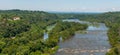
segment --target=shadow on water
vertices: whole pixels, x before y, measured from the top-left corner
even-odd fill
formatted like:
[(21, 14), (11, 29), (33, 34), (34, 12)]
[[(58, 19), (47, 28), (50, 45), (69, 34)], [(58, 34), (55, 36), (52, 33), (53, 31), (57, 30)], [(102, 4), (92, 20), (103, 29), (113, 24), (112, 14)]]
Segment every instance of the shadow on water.
[(59, 45), (60, 46), (58, 50), (55, 54), (56, 55), (105, 55), (106, 53), (107, 52), (108, 52), (111, 46), (110, 45), (108, 40), (107, 33), (108, 28), (106, 27), (104, 23), (97, 23), (100, 25), (96, 27), (97, 26), (91, 25), (90, 25), (86, 31), (87, 33), (86, 34), (76, 33), (75, 32), (75, 36), (72, 37), (74, 38), (69, 39), (64, 42), (60, 42)]

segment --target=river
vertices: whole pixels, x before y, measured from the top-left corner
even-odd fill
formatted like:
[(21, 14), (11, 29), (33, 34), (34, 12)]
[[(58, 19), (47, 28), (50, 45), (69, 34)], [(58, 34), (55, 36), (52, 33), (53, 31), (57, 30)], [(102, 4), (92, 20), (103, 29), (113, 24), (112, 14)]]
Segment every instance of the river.
[[(105, 55), (106, 53), (107, 52), (108, 52), (111, 46), (110, 45), (108, 39), (107, 32), (108, 28), (106, 27), (104, 23), (98, 23), (99, 26), (89, 25), (89, 26), (86, 31), (87, 33), (82, 34), (77, 32), (75, 34), (73, 37), (63, 42), (60, 42), (59, 44), (59, 48), (57, 52), (56, 51), (55, 55)], [(74, 21), (73, 19), (72, 23)], [(77, 22), (79, 22), (78, 19)]]

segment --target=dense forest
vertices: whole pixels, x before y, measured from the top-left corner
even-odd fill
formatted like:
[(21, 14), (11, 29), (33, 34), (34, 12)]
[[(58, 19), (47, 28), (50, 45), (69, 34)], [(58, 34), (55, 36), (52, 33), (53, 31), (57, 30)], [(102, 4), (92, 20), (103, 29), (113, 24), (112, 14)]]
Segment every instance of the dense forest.
[[(87, 27), (87, 25), (85, 24), (76, 23), (72, 22), (63, 22), (60, 20), (65, 18), (64, 17), (60, 17), (63, 15), (51, 14), (46, 12), (40, 11), (31, 11), (23, 10), (19, 10), (15, 9), (17, 10), (0, 10), (0, 55), (50, 55), (54, 53), (55, 53), (55, 52), (58, 48), (59, 47), (58, 44), (60, 36), (61, 36), (63, 40), (65, 40), (69, 38), (74, 35), (75, 31), (81, 30), (85, 30)], [(46, 40), (43, 39), (44, 32), (47, 32), (48, 33), (50, 37)], [(51, 30), (47, 30), (47, 27), (51, 25), (54, 25), (55, 23), (55, 27)], [(64, 34), (65, 33), (67, 34)]]
[[(81, 30), (85, 30), (88, 26), (87, 24), (83, 24), (72, 22), (63, 22), (62, 19), (69, 19), (78, 18), (78, 19), (92, 22), (96, 22), (105, 23), (108, 28), (109, 28), (108, 33), (109, 41), (112, 47), (111, 46), (111, 50), (105, 55), (120, 55), (120, 21), (120, 12), (111, 12), (103, 13), (85, 14), (76, 14), (72, 13), (68, 14), (50, 13), (45, 12), (41, 11), (35, 11), (19, 10), (15, 9), (17, 10), (0, 10), (0, 55), (41, 55), (50, 55), (54, 53), (59, 47), (58, 45), (60, 37), (65, 41), (67, 39), (71, 37), (75, 34), (75, 31)], [(47, 32), (49, 34), (49, 38), (46, 40), (43, 39), (44, 32)], [(56, 25), (55, 26), (52, 30), (47, 30), (47, 27), (52, 25)]]

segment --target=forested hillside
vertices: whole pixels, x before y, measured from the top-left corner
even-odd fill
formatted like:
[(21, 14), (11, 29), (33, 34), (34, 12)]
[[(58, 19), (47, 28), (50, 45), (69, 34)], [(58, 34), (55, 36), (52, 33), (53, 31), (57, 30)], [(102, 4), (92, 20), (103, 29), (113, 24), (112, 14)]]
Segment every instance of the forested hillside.
[[(41, 11), (36, 11), (18, 10), (0, 10), (0, 54), (3, 55), (35, 55), (39, 54), (44, 55), (49, 55), (55, 53), (55, 52), (58, 48), (59, 47), (58, 44), (60, 37), (65, 41), (67, 39), (73, 36), (75, 32), (76, 31), (81, 30), (85, 30), (88, 26), (85, 24), (76, 23), (72, 22), (63, 22), (62, 19), (72, 19), (76, 18), (82, 20), (93, 22), (101, 22), (106, 24), (109, 29), (107, 34), (108, 34), (109, 39), (111, 46), (112, 44), (111, 50), (106, 54), (109, 55), (120, 55), (120, 12), (111, 12), (95, 14), (61, 14), (49, 13)], [(44, 32), (47, 32), (49, 34), (49, 38), (46, 40), (43, 39)], [(52, 30), (47, 30), (47, 27), (52, 25), (56, 25), (55, 26)]]
[[(0, 10), (0, 55), (49, 55), (55, 53), (55, 52), (57, 49), (58, 48), (59, 36), (62, 36), (63, 40), (64, 40), (71, 37), (73, 34), (74, 36), (74, 32), (78, 30), (84, 30), (88, 27), (87, 26), (86, 24), (73, 23), (75, 22), (72, 23), (68, 22), (62, 22), (60, 18), (63, 18), (55, 14), (51, 14), (46, 12), (40, 11), (35, 11), (19, 10)], [(42, 39), (44, 38), (43, 36), (45, 31), (47, 31), (50, 36), (51, 37), (46, 40)], [(47, 26), (54, 25), (52, 24), (56, 24), (56, 25), (53, 29), (49, 31), (47, 30)], [(76, 26), (73, 26), (74, 25)], [(64, 34), (65, 33), (67, 34)]]
[[(32, 55), (44, 53), (45, 51), (48, 52), (49, 52), (50, 47), (51, 48), (56, 46), (49, 47), (47, 46), (52, 46), (50, 45), (54, 44), (52, 40), (51, 43), (53, 44), (50, 44), (49, 41), (43, 42), (43, 32), (46, 28), (46, 27), (55, 23), (57, 22), (54, 20), (52, 20), (58, 18), (53, 14), (49, 14), (45, 12), (39, 11), (30, 11), (16, 10), (12, 10), (2, 11), (1, 9), (0, 14), (0, 53), (4, 55), (4, 54), (13, 55), (19, 54), (20, 55), (30, 55), (28, 54)], [(47, 49), (48, 51), (46, 51)]]

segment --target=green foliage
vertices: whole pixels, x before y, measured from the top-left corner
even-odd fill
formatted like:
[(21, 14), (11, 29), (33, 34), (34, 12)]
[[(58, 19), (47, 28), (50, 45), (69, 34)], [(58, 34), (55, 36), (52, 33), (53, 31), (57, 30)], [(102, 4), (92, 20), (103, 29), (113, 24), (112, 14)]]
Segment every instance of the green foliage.
[[(34, 11), (18, 10), (9, 10), (3, 11), (5, 10), (0, 10), (0, 55), (36, 55), (45, 54), (43, 55), (47, 54), (47, 55), (52, 53), (54, 52), (49, 51), (56, 46), (58, 42), (56, 40), (52, 39), (45, 41), (43, 41), (43, 35), (44, 31), (48, 25), (49, 26), (55, 24), (57, 19), (55, 18), (57, 18), (55, 14), (50, 14), (45, 12), (39, 11)], [(14, 20), (14, 17), (20, 17), (20, 19), (18, 20)]]
[(58, 22), (55, 27), (56, 28), (52, 28), (54, 29), (48, 34), (52, 37), (57, 36), (56, 38), (60, 38), (58, 37), (62, 36), (63, 40), (67, 39), (74, 35), (75, 31), (81, 30), (85, 30), (87, 27), (87, 25), (86, 24), (82, 24), (73, 22)]

